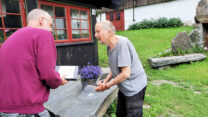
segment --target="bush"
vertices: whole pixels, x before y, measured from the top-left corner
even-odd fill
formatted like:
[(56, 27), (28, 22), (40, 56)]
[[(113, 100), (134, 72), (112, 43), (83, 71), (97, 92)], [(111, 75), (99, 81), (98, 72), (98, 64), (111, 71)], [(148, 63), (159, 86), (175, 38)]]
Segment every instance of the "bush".
[(183, 25), (182, 21), (178, 18), (172, 18), (168, 19), (164, 17), (157, 19), (156, 20), (152, 19), (149, 20), (145, 19), (143, 21), (135, 23), (129, 26), (128, 30), (144, 29), (153, 28), (166, 28), (175, 27), (179, 27)]
[(178, 18), (170, 18), (169, 21), (169, 27), (176, 27), (183, 26), (183, 25), (182, 21)]

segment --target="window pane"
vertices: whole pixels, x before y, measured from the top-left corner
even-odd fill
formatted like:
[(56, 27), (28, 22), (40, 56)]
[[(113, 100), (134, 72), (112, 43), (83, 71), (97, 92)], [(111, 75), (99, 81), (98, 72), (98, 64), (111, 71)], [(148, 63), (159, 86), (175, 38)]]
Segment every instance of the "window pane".
[[(0, 16), (0, 27), (3, 27), (2, 22), (2, 18)], [(0, 15), (1, 15), (1, 14), (0, 13)]]
[(120, 13), (116, 13), (116, 20), (120, 20)]
[(7, 15), (4, 19), (5, 28), (21, 28), (22, 27), (21, 16), (19, 15)]
[(88, 14), (87, 13), (89, 12), (85, 11), (80, 11), (81, 17), (81, 19), (88, 19)]
[(6, 32), (6, 36), (7, 38), (17, 30), (13, 30), (7, 29), (4, 31)]
[(89, 38), (89, 30), (82, 30), (82, 38)]
[(81, 29), (89, 29), (88, 20), (82, 20), (81, 23)]
[(3, 30), (0, 30), (0, 43), (3, 43), (4, 41), (4, 35)]
[(20, 7), (19, 2), (20, 4), (19, 0), (1, 0), (3, 12), (6, 13), (20, 13)]
[(57, 30), (57, 34), (58, 40), (67, 40), (68, 39), (67, 35), (67, 31), (65, 30)]
[(72, 29), (80, 29), (80, 20), (71, 20), (71, 23)]
[(73, 39), (77, 39), (81, 38), (81, 35), (80, 30), (72, 30), (72, 37)]
[(55, 7), (55, 17), (65, 17), (65, 8), (59, 7)]
[(66, 24), (65, 19), (59, 19), (61, 18), (57, 19), (56, 20), (56, 28), (61, 29), (66, 28)]
[(52, 16), (54, 16), (53, 10), (53, 6), (43, 5), (41, 5), (41, 9), (45, 10), (46, 11)]
[(78, 19), (79, 17), (79, 10), (72, 9), (70, 10), (71, 16), (71, 18), (75, 18)]
[(54, 29), (55, 27), (55, 20), (56, 19), (52, 18), (53, 24), (52, 28)]
[(55, 41), (56, 39), (56, 30), (53, 30), (53, 35)]
[(113, 21), (114, 17), (112, 12), (110, 15), (110, 21)]

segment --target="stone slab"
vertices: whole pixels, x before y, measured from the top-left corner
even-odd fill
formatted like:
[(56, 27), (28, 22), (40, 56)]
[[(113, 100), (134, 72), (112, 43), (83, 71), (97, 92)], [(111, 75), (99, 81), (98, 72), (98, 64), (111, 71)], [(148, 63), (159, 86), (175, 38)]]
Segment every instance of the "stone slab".
[(197, 53), (195, 54), (189, 54), (182, 56), (174, 56), (168, 57), (154, 58), (150, 58), (149, 61), (152, 67), (159, 67), (164, 66), (177, 64), (184, 63), (192, 62), (202, 60), (206, 58), (206, 55), (205, 54)]
[(94, 90), (94, 86), (88, 85), (82, 92), (82, 88), (80, 79), (79, 79), (75, 81), (70, 81), (66, 84), (56, 89), (52, 90), (51, 91), (48, 102), (47, 102), (43, 105), (48, 109), (56, 114), (61, 116), (62, 117), (102, 117), (108, 108), (115, 98), (117, 94), (118, 90), (117, 86), (114, 86), (107, 90), (103, 92), (95, 92)]

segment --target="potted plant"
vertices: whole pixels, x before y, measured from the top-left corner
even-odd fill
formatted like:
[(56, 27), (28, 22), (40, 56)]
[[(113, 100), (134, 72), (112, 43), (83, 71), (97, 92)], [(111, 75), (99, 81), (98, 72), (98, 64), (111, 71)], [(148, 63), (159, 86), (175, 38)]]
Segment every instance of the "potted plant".
[(83, 89), (88, 85), (96, 85), (96, 82), (99, 77), (101, 74), (101, 68), (102, 67), (98, 66), (91, 65), (89, 62), (88, 65), (83, 67), (79, 72), (81, 76), (82, 89)]

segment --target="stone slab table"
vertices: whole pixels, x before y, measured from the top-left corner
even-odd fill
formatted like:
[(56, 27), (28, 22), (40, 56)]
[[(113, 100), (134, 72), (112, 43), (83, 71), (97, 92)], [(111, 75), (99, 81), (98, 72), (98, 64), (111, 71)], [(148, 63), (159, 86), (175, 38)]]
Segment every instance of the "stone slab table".
[(56, 89), (51, 90), (51, 91), (48, 102), (47, 102), (43, 105), (48, 109), (56, 114), (61, 116), (62, 117), (102, 117), (108, 108), (115, 98), (117, 94), (118, 90), (117, 86), (114, 86), (107, 90), (103, 92), (95, 92), (94, 90), (94, 86), (88, 85), (82, 92), (82, 88), (80, 79), (79, 79), (75, 81), (70, 81), (66, 84)]

